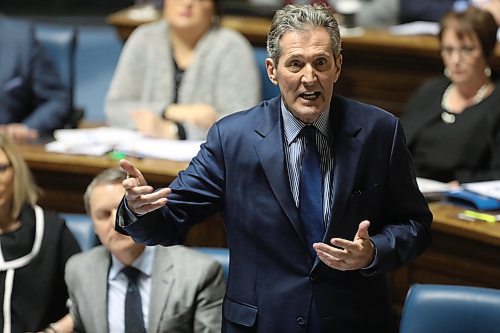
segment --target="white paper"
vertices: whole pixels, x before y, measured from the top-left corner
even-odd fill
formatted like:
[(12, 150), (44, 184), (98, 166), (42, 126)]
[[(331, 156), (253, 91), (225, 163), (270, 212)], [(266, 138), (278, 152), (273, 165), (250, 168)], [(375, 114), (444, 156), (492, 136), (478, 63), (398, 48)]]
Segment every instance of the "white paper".
[(47, 151), (60, 153), (99, 156), (113, 150), (121, 152), (129, 156), (144, 158), (151, 158), (164, 159), (176, 161), (189, 161), (199, 152), (202, 141), (156, 139), (144, 137), (141, 133), (133, 130), (115, 128), (111, 127), (96, 127), (98, 128), (68, 129), (57, 130), (53, 133), (56, 140), (45, 145)]
[(142, 139), (128, 142), (124, 142), (116, 146), (115, 150), (126, 154), (126, 155), (144, 158), (155, 158), (176, 161), (189, 161), (197, 154), (203, 141), (175, 140), (145, 138)]
[(439, 32), (439, 24), (435, 22), (419, 21), (412, 22), (389, 27), (389, 31), (394, 35), (437, 35)]
[(45, 151), (52, 152), (70, 154), (84, 155), (93, 156), (100, 156), (112, 150), (114, 145), (104, 144), (70, 144), (58, 141), (53, 141), (45, 145)]
[(420, 190), (423, 194), (440, 193), (444, 193), (452, 190), (456, 190), (458, 186), (450, 185), (450, 184), (437, 181), (425, 178), (417, 177), (417, 183)]
[(484, 196), (500, 200), (500, 180), (496, 180), (492, 181), (489, 181), (469, 183), (464, 183), (460, 185), (465, 189), (477, 193)]
[(103, 127), (90, 128), (68, 129), (59, 129), (54, 132), (54, 136), (57, 141), (75, 145), (80, 144), (84, 145), (87, 144), (118, 144), (124, 141), (130, 141), (143, 137), (139, 132), (133, 130), (117, 128), (102, 126)]

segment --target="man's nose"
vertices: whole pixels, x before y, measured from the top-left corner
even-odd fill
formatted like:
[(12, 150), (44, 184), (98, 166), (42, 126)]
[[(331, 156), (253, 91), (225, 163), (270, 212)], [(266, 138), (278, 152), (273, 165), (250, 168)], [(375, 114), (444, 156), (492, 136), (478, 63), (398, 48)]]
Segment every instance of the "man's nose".
[(315, 70), (312, 65), (307, 65), (303, 67), (302, 83), (305, 85), (310, 85), (315, 83), (317, 78)]

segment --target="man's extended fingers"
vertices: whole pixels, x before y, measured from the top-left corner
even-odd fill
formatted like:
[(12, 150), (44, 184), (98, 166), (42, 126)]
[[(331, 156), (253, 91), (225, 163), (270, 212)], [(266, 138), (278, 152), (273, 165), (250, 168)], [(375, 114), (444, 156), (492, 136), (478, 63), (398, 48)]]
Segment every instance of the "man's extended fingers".
[(151, 201), (145, 202), (141, 205), (134, 209), (135, 212), (141, 214), (149, 213), (150, 212), (162, 207), (163, 206), (168, 202), (168, 199), (163, 197), (153, 201)]
[(313, 248), (315, 249), (318, 254), (322, 252), (334, 258), (342, 260), (346, 258), (348, 256), (348, 252), (344, 249), (341, 249), (333, 247), (327, 244), (323, 243), (319, 242), (321, 243), (317, 243), (313, 244)]
[(330, 241), (332, 245), (345, 249), (349, 251), (354, 251), (358, 249), (359, 248), (358, 244), (348, 240), (340, 238), (332, 238)]
[(147, 185), (147, 183), (144, 177), (140, 171), (129, 161), (125, 159), (120, 159), (119, 164), (123, 171), (127, 173), (128, 177), (132, 177), (137, 179), (138, 183), (136, 186), (142, 186)]
[(133, 199), (128, 199), (128, 204), (130, 209), (135, 212), (140, 214), (144, 214), (159, 208), (163, 206), (167, 203), (167, 195), (171, 192), (170, 188), (165, 188), (160, 190), (159, 190), (152, 193), (139, 195)]

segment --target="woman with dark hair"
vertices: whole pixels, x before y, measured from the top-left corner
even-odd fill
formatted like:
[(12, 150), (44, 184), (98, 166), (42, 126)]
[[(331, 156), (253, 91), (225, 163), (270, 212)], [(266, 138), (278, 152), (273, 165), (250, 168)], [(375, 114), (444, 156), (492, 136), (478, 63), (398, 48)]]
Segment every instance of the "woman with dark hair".
[(46, 332), (67, 332), (72, 326), (67, 307), (68, 292), (64, 280), (64, 270), (66, 262), (72, 255), (80, 251), (78, 244), (62, 219), (53, 213), (49, 213), (36, 204), (38, 197), (38, 189), (26, 164), (13, 144), (4, 136), (0, 134), (0, 291), (3, 307), (0, 317), (1, 332), (39, 332), (46, 328)]
[(217, 120), (225, 115), (254, 106), (260, 101), (260, 79), (252, 48), (248, 41), (239, 33), (219, 26), (217, 0), (164, 0), (164, 19), (159, 21), (141, 26), (129, 37), (123, 49), (107, 98), (105, 110), (109, 124), (118, 127), (135, 128), (148, 136), (176, 139), (204, 139), (209, 128)]
[(497, 24), (490, 12), (470, 6), (466, 11), (459, 12), (453, 11), (444, 16), (440, 23), (441, 27), (439, 35), (441, 54), (444, 65), (444, 77), (435, 78), (424, 84), (410, 100), (401, 119), (407, 138), (407, 144), (414, 157), (415, 168), (418, 176), (445, 182), (464, 182), (500, 179), (500, 93), (497, 82), (493, 80), (489, 63), (496, 45)]

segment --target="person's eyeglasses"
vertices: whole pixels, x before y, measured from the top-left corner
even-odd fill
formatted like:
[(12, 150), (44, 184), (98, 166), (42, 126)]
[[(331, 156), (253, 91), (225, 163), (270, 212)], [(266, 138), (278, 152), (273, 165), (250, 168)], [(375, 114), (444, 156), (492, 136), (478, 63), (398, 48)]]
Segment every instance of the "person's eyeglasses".
[(451, 57), (454, 53), (456, 50), (461, 57), (467, 57), (471, 56), (476, 49), (476, 46), (464, 46), (459, 48), (449, 47), (443, 47), (441, 48), (441, 52), (444, 56)]
[(11, 168), (11, 164), (9, 163), (2, 163), (4, 164), (0, 164), (0, 174), (4, 173), (7, 170)]

